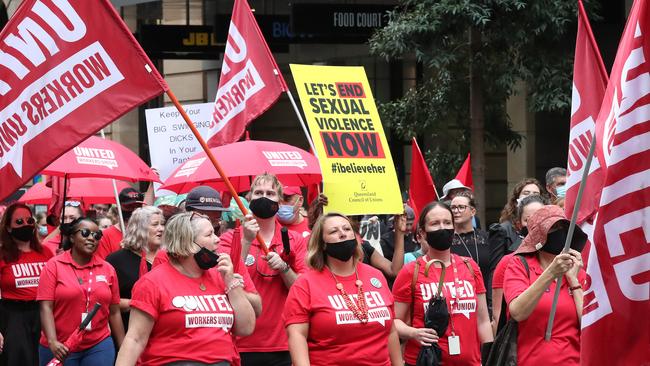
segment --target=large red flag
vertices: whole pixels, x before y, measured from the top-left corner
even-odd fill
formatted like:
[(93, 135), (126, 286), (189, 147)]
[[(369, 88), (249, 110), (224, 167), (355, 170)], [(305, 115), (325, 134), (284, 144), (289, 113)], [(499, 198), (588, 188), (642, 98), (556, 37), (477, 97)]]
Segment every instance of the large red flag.
[(167, 90), (167, 86), (108, 0), (24, 0), (0, 35), (0, 199), (7, 197), (53, 160), (131, 109)]
[[(578, 25), (574, 63), (572, 106), (572, 113), (567, 168), (567, 189), (565, 203), (565, 210), (567, 217), (571, 217), (573, 212), (577, 195), (595, 128), (595, 119), (598, 115), (607, 84), (608, 77), (587, 17), (582, 1), (579, 1)], [(592, 159), (590, 170), (583, 194), (582, 200), (577, 219), (579, 224), (591, 217), (597, 211), (603, 176), (598, 159)]]
[(227, 42), (223, 59), (222, 70), (214, 106), (212, 125), (208, 137), (208, 146), (213, 147), (235, 142), (241, 137), (249, 123), (270, 108), (287, 88), (286, 84), (274, 59), (268, 47), (246, 0), (235, 0), (232, 18), (229, 29)]
[(650, 209), (650, 62), (646, 56), (650, 50), (650, 18), (647, 2), (636, 0), (632, 8), (618, 50), (616, 58), (596, 124), (596, 133), (599, 163), (604, 173), (604, 181), (597, 215), (594, 220), (593, 246), (589, 253), (588, 284), (584, 297), (584, 308), (582, 320), (581, 352), (582, 365), (650, 365), (650, 318), (647, 313), (650, 308)]
[(428, 167), (425, 161), (415, 138), (413, 138), (412, 146), (411, 171), (409, 189), (409, 204), (416, 214), (416, 219), (422, 209), (430, 202), (438, 199), (434, 183), (429, 171)]
[(473, 190), (474, 188), (473, 183), (473, 179), (471, 167), (471, 157), (469, 153), (466, 159), (456, 175), (455, 179), (459, 180), (464, 186), (469, 187)]

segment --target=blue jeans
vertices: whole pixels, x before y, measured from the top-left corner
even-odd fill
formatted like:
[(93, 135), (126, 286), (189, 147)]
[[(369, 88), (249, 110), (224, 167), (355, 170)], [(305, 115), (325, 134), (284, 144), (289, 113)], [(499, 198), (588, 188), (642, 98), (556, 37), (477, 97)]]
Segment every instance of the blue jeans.
[[(64, 366), (113, 366), (115, 361), (115, 349), (111, 337), (108, 337), (91, 348), (78, 352), (70, 353), (64, 362)], [(39, 362), (40, 366), (45, 366), (54, 356), (50, 349), (39, 344)]]

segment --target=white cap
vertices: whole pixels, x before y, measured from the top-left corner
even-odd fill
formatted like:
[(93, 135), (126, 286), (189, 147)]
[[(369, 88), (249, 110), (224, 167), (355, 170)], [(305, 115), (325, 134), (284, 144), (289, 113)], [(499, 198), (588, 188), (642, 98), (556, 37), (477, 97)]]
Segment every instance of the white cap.
[(443, 187), (443, 195), (440, 199), (440, 201), (443, 201), (447, 199), (447, 196), (450, 190), (460, 188), (469, 189), (471, 188), (467, 187), (461, 183), (458, 179), (452, 179), (452, 180), (446, 183)]

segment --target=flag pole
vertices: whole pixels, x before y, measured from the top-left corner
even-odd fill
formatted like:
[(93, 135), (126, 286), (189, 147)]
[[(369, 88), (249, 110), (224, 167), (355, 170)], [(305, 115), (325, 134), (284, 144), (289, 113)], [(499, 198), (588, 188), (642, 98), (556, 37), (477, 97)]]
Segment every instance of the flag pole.
[[(595, 135), (592, 139), (588, 155), (583, 172), (576, 199), (566, 239), (562, 253), (568, 253), (576, 225), (577, 218), (583, 195), (584, 190), (589, 173), (592, 160), (594, 155), (596, 143), (596, 139)], [(556, 279), (556, 287), (545, 335), (545, 340), (550, 341), (552, 333), (553, 324), (560, 292), (563, 275)]]
[[(200, 134), (179, 102), (176, 97), (169, 88), (166, 93), (185, 121), (201, 146), (209, 159), (223, 180), (230, 193), (235, 200), (239, 208), (244, 215), (248, 215), (248, 211), (242, 202), (237, 192), (224, 171), (210, 150), (205, 141)], [(269, 254), (268, 248), (261, 236), (259, 232), (256, 235), (257, 240), (261, 248), (265, 255)]]
[(318, 155), (312, 140), (305, 123), (299, 110), (291, 92), (288, 88), (287, 88), (286, 92), (289, 98), (293, 108), (300, 123), (303, 131), (310, 147), (313, 153), (316, 157), (318, 160)]

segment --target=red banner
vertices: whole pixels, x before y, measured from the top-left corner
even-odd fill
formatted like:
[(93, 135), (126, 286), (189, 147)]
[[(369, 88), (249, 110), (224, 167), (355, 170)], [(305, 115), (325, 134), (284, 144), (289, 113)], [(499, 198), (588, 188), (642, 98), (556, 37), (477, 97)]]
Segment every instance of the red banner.
[(221, 74), (214, 106), (213, 119), (208, 139), (208, 146), (214, 147), (238, 141), (243, 134), (247, 125), (270, 108), (287, 88), (286, 84), (275, 62), (246, 0), (235, 0), (223, 61)]
[[(571, 127), (570, 131), (567, 172), (565, 211), (568, 218), (572, 215), (595, 127), (595, 120), (598, 115), (607, 84), (608, 77), (581, 0), (579, 3), (578, 26), (574, 63)], [(598, 159), (592, 159), (590, 170), (586, 183), (577, 219), (579, 224), (591, 217), (597, 211), (603, 176)]]
[(108, 0), (91, 1), (83, 0), (25, 0), (0, 34), (0, 165), (0, 199), (7, 197), (53, 160), (131, 109), (165, 91), (167, 86)]
[(471, 156), (468, 152), (468, 155), (466, 159), (456, 175), (455, 179), (459, 180), (464, 186), (469, 187), (473, 190), (474, 189), (473, 182), (473, 177), (471, 167)]
[(604, 182), (598, 211), (594, 221), (593, 245), (590, 251), (587, 272), (589, 276), (589, 285), (585, 292), (582, 322), (582, 365), (650, 365), (650, 318), (647, 313), (650, 308), (650, 99), (650, 61), (646, 56), (650, 50), (650, 15), (647, 8), (647, 2), (636, 0), (632, 8), (619, 47), (606, 92), (596, 123), (596, 133), (599, 163), (604, 174)]
[(428, 203), (438, 199), (434, 183), (429, 171), (428, 167), (425, 161), (415, 138), (413, 138), (412, 144), (411, 171), (409, 187), (409, 205), (414, 211), (416, 215), (416, 222), (421, 210), (428, 204)]

